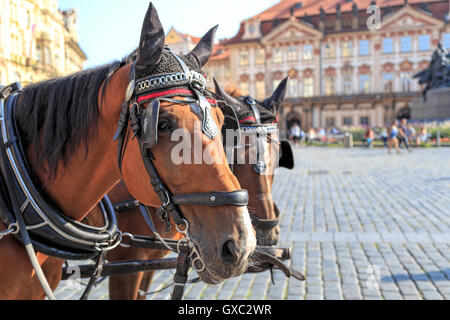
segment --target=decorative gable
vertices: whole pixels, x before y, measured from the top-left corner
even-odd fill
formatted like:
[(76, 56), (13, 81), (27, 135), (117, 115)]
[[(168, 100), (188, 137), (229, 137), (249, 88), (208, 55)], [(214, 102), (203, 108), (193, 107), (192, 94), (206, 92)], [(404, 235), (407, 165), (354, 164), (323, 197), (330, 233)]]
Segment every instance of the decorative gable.
[(381, 23), (381, 29), (385, 30), (388, 29), (407, 29), (411, 28), (435, 26), (442, 26), (444, 22), (431, 16), (422, 11), (415, 9), (408, 5), (406, 5), (399, 10), (386, 16)]
[(183, 40), (180, 36), (180, 34), (172, 27), (168, 33), (166, 37), (166, 44), (170, 45), (176, 43), (182, 42)]
[(323, 37), (323, 33), (310, 25), (294, 18), (290, 19), (274, 28), (262, 39), (262, 43), (266, 43), (288, 41), (298, 41), (308, 39), (315, 39)]

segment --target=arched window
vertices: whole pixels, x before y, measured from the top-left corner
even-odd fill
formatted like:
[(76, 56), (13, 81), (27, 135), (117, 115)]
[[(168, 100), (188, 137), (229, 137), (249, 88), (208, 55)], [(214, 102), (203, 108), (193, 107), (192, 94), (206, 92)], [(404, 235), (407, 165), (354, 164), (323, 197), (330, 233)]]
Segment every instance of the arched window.
[(36, 60), (39, 62), (43, 61), (42, 60), (42, 50), (40, 45), (37, 45), (36, 48)]
[(50, 50), (46, 45), (44, 48), (44, 63), (48, 65), (50, 65), (52, 62)]

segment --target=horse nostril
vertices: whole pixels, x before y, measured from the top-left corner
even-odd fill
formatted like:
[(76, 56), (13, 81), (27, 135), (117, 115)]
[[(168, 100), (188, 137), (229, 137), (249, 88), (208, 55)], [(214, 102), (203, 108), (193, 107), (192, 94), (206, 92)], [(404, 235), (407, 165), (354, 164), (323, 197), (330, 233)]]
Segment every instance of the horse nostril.
[(223, 244), (222, 248), (221, 257), (224, 264), (228, 265), (232, 265), (236, 263), (239, 259), (239, 252), (233, 240), (228, 240)]

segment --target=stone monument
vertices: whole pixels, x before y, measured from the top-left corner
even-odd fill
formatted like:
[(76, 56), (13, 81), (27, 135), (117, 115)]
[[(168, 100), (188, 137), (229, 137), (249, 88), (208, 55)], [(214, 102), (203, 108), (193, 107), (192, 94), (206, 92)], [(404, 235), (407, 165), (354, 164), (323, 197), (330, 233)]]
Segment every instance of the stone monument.
[(439, 43), (437, 48), (433, 54), (432, 59), (428, 68), (414, 75), (414, 78), (419, 78), (419, 84), (426, 84), (426, 85), (423, 91), (423, 97), (412, 101), (411, 108), (411, 120), (441, 120), (450, 119), (450, 52), (442, 48), (442, 47)]

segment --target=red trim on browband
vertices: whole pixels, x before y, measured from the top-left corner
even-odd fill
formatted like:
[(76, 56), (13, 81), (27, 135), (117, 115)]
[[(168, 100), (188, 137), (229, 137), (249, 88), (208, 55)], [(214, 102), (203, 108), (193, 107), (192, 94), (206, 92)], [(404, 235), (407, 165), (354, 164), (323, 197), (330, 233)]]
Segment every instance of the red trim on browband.
[(244, 119), (239, 121), (239, 123), (242, 123), (246, 121), (251, 120), (254, 122), (256, 122), (256, 118), (252, 117), (248, 117)]
[(149, 94), (144, 96), (140, 96), (138, 99), (138, 103), (149, 99), (156, 98), (168, 95), (175, 94), (193, 94), (193, 92), (189, 90), (185, 89), (174, 89), (165, 91), (162, 92)]
[[(173, 90), (169, 90), (157, 93), (149, 94), (144, 96), (140, 96), (138, 99), (138, 103), (145, 101), (150, 99), (157, 98), (168, 95), (179, 94), (183, 94), (194, 95), (194, 94), (191, 90), (183, 89), (171, 89)], [(217, 101), (214, 99), (205, 98), (207, 99), (209, 103), (213, 104), (217, 104)]]

